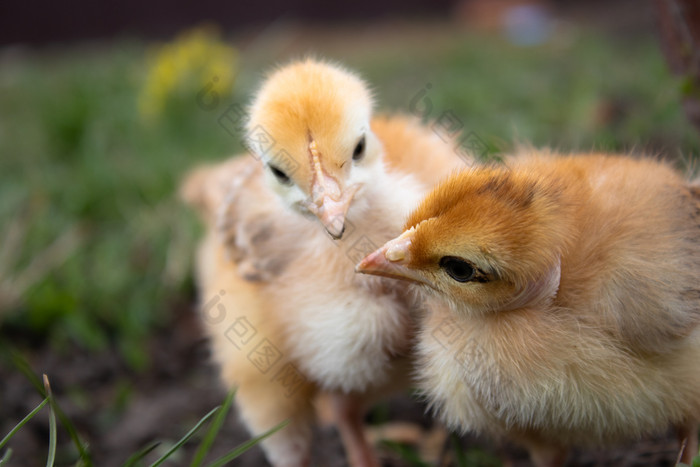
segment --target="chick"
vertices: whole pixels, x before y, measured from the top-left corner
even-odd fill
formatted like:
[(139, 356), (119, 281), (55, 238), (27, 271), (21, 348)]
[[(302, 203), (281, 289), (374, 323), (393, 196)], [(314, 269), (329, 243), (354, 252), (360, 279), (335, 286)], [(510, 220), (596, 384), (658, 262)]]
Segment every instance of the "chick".
[[(268, 78), (255, 98), (248, 127), (249, 145), (255, 157), (195, 171), (184, 185), (184, 197), (202, 212), (210, 230), (198, 253), (198, 279), (203, 299), (204, 321), (213, 342), (214, 356), (221, 366), (223, 381), (238, 388), (236, 402), (250, 431), (257, 434), (288, 418), (293, 423), (262, 444), (273, 466), (308, 464), (314, 398), (320, 391), (331, 394), (336, 420), (351, 465), (379, 465), (361, 429), (365, 407), (384, 394), (408, 383), (408, 363), (413, 331), (410, 311), (416, 307), (415, 298), (403, 287), (382, 278), (356, 277), (352, 264), (381, 243), (400, 233), (403, 218), (435, 182), (464, 163), (433, 131), (404, 116), (371, 119), (372, 103), (365, 84), (353, 74), (334, 65), (308, 60), (283, 67)], [(260, 344), (278, 359), (263, 372), (256, 363)], [(214, 310), (214, 318), (207, 316), (207, 310)]]
[[(412, 175), (419, 183), (432, 185), (450, 170), (462, 166), (463, 162), (456, 155), (451, 146), (410, 118), (402, 117), (371, 119), (373, 101), (366, 84), (355, 74), (338, 66), (308, 58), (283, 67), (272, 73), (262, 85), (252, 103), (247, 134), (248, 147), (264, 163), (267, 184), (292, 209), (305, 215), (316, 216), (333, 238), (341, 238), (344, 232), (346, 216), (351, 205), (357, 228), (372, 227), (365, 219), (382, 201), (380, 197), (393, 191), (394, 186), (403, 184), (398, 172)], [(377, 132), (385, 134), (383, 145), (389, 150), (384, 151)], [(415, 188), (406, 192), (415, 194)]]
[(506, 436), (526, 446), (536, 466), (561, 465), (570, 446), (606, 445), (636, 438), (674, 426), (686, 444), (682, 460), (688, 462), (697, 450), (697, 424), (700, 413), (700, 285), (700, 192), (663, 164), (654, 161), (592, 154), (559, 158), (535, 153), (512, 160), (507, 168), (483, 168), (463, 171), (438, 186), (408, 217), (404, 233), (365, 258), (357, 265), (357, 271), (412, 281), (428, 293), (431, 311), (423, 320), (419, 341), (421, 387), (442, 419), (453, 428)]

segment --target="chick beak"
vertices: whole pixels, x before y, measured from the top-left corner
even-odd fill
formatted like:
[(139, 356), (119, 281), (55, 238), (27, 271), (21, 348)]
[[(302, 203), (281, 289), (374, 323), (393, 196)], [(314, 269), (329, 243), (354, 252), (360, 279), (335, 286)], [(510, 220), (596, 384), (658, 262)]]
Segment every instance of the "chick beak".
[(352, 186), (342, 190), (337, 180), (324, 169), (316, 143), (312, 140), (309, 145), (312, 172), (311, 193), (311, 200), (306, 207), (317, 216), (329, 234), (335, 239), (340, 239), (345, 231), (345, 217), (358, 187)]
[(416, 232), (412, 229), (405, 232), (400, 236), (390, 241), (372, 253), (367, 256), (356, 266), (355, 271), (361, 273), (382, 276), (414, 282), (421, 283), (429, 285), (425, 278), (408, 266), (410, 259), (410, 248), (413, 235)]
[[(315, 214), (316, 214), (328, 233), (335, 239), (341, 239), (345, 230), (345, 219), (352, 200), (357, 189), (353, 187), (347, 190), (343, 193), (336, 195), (340, 190), (329, 192), (326, 186), (325, 194), (317, 198), (316, 202), (314, 203), (317, 207)], [(336, 182), (332, 181), (333, 185)]]

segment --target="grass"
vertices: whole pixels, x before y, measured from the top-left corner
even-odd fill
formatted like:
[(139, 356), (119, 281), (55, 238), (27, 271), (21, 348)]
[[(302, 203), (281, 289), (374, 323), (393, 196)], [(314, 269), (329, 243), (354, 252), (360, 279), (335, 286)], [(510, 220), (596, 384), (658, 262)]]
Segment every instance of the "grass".
[(60, 235), (77, 229), (82, 242), (69, 258), (31, 285), (15, 306), (4, 310), (4, 325), (51, 341), (58, 347), (74, 342), (92, 349), (101, 349), (114, 342), (132, 367), (142, 367), (146, 358), (141, 344), (154, 326), (167, 324), (169, 305), (188, 291), (189, 253), (194, 233), (192, 220), (179, 204), (174, 193), (183, 168), (204, 157), (230, 153), (230, 141), (195, 108), (193, 118), (173, 118), (146, 126), (135, 110), (145, 62), (141, 47), (128, 43), (107, 47), (107, 53), (33, 56), (4, 69), (1, 95), (0, 126), (5, 134), (0, 139), (0, 153), (5, 155), (0, 163), (1, 225), (19, 223), (25, 234), (8, 275), (18, 275)]
[[(175, 443), (163, 454), (148, 466), (155, 467), (163, 464), (193, 438), (198, 431), (205, 425), (210, 418), (214, 418), (198, 447), (190, 467), (199, 467), (207, 456), (231, 407), (236, 392), (230, 392), (222, 405), (213, 409), (200, 419), (179, 441)], [(7, 466), (12, 456), (12, 449), (2, 450), (9, 441), (33, 418), (42, 410), (45, 405), (49, 404), (49, 441), (46, 467), (53, 467), (56, 461), (56, 450), (58, 433), (56, 419), (56, 412), (62, 413), (53, 396), (47, 375), (43, 375), (44, 390), (39, 392), (45, 397), (43, 401), (18, 423), (5, 437), (0, 440), (0, 467)], [(278, 425), (238, 446), (209, 464), (210, 467), (220, 467), (234, 460), (251, 448), (286, 426), (289, 421), (284, 421)], [(141, 466), (146, 457), (159, 446), (160, 442), (152, 442), (129, 457), (123, 465), (127, 467)], [(81, 452), (79, 461), (75, 465), (88, 466), (93, 465), (88, 452), (76, 440), (76, 445)], [(61, 421), (67, 429), (71, 424), (67, 419)], [(29, 376), (32, 379), (39, 379), (32, 372)]]

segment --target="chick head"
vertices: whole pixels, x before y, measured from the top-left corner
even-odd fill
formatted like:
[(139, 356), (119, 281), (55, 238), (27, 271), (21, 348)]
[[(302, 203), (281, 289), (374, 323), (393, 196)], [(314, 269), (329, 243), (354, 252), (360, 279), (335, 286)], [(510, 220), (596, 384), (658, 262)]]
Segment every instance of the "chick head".
[(529, 175), (498, 168), (485, 168), (466, 171), (451, 177), (434, 189), (408, 218), (403, 233), (366, 257), (357, 266), (357, 272), (379, 275), (416, 282), (441, 296), (455, 309), (478, 314), (519, 308), (552, 299), (559, 286), (562, 254), (565, 247), (566, 226), (558, 222), (562, 205), (558, 201), (559, 185), (546, 183)]
[(358, 76), (338, 66), (310, 59), (306, 59), (283, 67), (273, 72), (259, 90), (252, 104), (248, 126), (248, 142), (251, 149), (266, 165), (266, 181), (288, 206), (302, 213), (316, 216), (331, 236), (339, 239), (344, 232), (346, 216), (354, 197), (359, 196), (366, 183), (374, 179), (372, 171), (381, 170), (381, 145), (370, 129), (372, 98), (365, 84)]

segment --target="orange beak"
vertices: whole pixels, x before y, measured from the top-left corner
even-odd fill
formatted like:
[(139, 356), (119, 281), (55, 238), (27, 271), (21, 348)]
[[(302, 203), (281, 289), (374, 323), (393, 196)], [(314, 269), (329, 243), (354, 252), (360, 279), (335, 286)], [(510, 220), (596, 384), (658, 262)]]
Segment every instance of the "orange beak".
[(355, 271), (361, 273), (381, 276), (425, 284), (430, 285), (424, 277), (408, 266), (410, 259), (410, 252), (411, 240), (416, 230), (410, 229), (398, 237), (390, 241), (372, 253), (367, 256), (356, 266)]
[(326, 172), (321, 163), (315, 141), (311, 141), (309, 145), (309, 151), (311, 158), (312, 173), (311, 192), (311, 201), (307, 204), (307, 208), (318, 217), (328, 233), (335, 239), (340, 239), (344, 233), (346, 215), (355, 194), (359, 187), (355, 186), (342, 190), (336, 178)]

